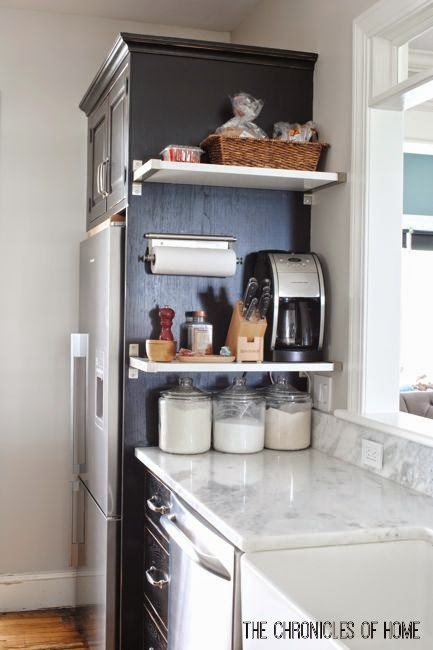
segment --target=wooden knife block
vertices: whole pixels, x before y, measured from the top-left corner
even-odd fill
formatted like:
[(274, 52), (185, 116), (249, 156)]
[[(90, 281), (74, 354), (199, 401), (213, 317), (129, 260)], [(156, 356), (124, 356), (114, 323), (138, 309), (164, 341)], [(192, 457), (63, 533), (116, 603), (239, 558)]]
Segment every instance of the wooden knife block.
[(242, 301), (237, 301), (234, 306), (230, 324), (226, 340), (226, 346), (228, 346), (238, 362), (245, 361), (251, 361), (262, 362), (264, 355), (264, 335), (267, 327), (267, 323), (266, 319), (258, 319), (254, 316), (248, 321), (243, 318), (242, 313), (243, 305)]

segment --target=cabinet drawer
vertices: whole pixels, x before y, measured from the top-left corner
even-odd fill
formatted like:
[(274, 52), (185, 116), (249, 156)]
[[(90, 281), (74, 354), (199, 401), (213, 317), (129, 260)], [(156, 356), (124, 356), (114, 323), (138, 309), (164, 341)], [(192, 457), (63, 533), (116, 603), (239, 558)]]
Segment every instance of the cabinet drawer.
[(143, 650), (166, 650), (167, 644), (165, 637), (159, 628), (155, 620), (147, 607), (144, 607), (144, 611), (143, 624), (144, 622), (143, 637), (144, 641), (143, 646)]
[(145, 533), (144, 582), (144, 592), (156, 613), (166, 627), (167, 623), (168, 595), (168, 584), (169, 556), (167, 550), (163, 547), (163, 542), (158, 540), (150, 530), (146, 529)]
[(169, 507), (171, 494), (169, 489), (157, 478), (152, 474), (146, 471), (145, 486), (145, 513), (152, 523), (158, 528), (159, 532), (166, 536), (163, 530), (160, 526), (159, 519), (162, 513), (162, 509)]

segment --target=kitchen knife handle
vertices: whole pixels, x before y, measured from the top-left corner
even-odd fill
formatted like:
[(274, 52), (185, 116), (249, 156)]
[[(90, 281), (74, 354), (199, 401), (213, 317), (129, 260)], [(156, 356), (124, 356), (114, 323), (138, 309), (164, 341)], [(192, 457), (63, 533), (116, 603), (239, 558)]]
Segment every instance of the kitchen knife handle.
[(258, 307), (258, 311), (261, 319), (265, 319), (270, 303), (271, 299), (271, 297), (269, 293), (263, 293), (260, 299)]
[(258, 283), (256, 278), (251, 277), (248, 282), (244, 293), (243, 300), (243, 315), (245, 315), (251, 301), (256, 294), (258, 287)]
[(249, 321), (251, 318), (257, 306), (258, 300), (255, 296), (251, 301), (246, 311), (245, 316), (245, 320)]

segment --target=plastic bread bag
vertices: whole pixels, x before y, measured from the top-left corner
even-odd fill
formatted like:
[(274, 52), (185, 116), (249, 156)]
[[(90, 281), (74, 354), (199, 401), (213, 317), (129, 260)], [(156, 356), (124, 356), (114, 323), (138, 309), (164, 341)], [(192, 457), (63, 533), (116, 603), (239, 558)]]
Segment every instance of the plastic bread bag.
[(276, 139), (289, 142), (308, 142), (317, 141), (318, 138), (317, 127), (315, 123), (310, 121), (302, 125), (297, 123), (280, 122), (274, 123), (273, 138)]
[(243, 92), (241, 92), (231, 97), (234, 117), (221, 126), (217, 128), (216, 133), (231, 137), (262, 139), (267, 137), (266, 133), (252, 121), (261, 113), (263, 105), (263, 101)]

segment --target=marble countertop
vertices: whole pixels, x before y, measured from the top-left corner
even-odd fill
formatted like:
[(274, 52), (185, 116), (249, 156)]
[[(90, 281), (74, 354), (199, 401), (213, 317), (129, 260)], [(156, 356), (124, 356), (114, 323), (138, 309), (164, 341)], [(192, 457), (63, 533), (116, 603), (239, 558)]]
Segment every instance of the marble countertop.
[(433, 499), (369, 472), (312, 449), (298, 452), (280, 452), (268, 450), (252, 455), (225, 454), (213, 451), (193, 456), (187, 456), (164, 453), (155, 447), (139, 447), (134, 451), (137, 458), (237, 547), (243, 551), (252, 551), (373, 541), (388, 539), (421, 537), (433, 539)]

